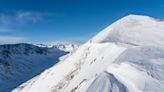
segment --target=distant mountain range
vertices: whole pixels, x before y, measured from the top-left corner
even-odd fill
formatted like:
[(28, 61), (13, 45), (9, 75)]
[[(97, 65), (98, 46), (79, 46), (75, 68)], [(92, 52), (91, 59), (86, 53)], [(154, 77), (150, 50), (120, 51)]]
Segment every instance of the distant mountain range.
[[(10, 44), (0, 45), (0, 92), (10, 92), (10, 90), (16, 87), (20, 84), (28, 80), (42, 72), (46, 69), (54, 65), (58, 62), (60, 57), (69, 53), (68, 49), (67, 51), (67, 46), (64, 45), (64, 43), (61, 47), (58, 45), (53, 45), (53, 47), (41, 46), (32, 45), (32, 44), (21, 43), (19, 44)], [(73, 48), (69, 47), (70, 48), (73, 50)], [(72, 50), (71, 52), (73, 52)], [(74, 45), (73, 46), (74, 48)], [(61, 48), (63, 49), (60, 49)]]

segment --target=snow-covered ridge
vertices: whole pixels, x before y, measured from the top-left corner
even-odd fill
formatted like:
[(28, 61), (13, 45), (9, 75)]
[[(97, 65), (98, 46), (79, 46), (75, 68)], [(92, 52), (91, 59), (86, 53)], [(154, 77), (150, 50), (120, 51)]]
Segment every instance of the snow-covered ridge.
[(164, 44), (164, 22), (160, 20), (160, 21), (153, 18), (147, 16), (135, 15), (128, 15), (109, 26), (79, 48), (70, 56), (63, 61), (65, 62), (61, 62), (34, 78), (16, 88), (13, 92), (163, 92), (164, 88)]

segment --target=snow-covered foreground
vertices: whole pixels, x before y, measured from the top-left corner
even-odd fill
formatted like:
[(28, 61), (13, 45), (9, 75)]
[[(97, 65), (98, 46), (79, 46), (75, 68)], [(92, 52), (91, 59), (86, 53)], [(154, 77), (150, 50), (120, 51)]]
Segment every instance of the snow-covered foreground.
[(93, 38), (83, 45), (74, 53), (62, 62), (60, 62), (56, 65), (37, 76), (13, 90), (13, 92), (163, 92), (164, 88), (164, 22), (159, 20), (154, 19), (150, 17), (145, 16), (133, 15), (129, 15), (112, 24)]

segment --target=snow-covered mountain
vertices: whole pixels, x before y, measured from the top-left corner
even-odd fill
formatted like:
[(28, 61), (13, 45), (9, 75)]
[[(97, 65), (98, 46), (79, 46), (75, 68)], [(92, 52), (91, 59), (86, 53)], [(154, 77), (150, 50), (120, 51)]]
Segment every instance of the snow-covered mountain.
[(54, 48), (59, 49), (63, 51), (73, 53), (76, 49), (77, 51), (77, 48), (82, 44), (78, 43), (77, 44), (75, 43), (65, 43), (59, 42), (61, 43), (56, 43), (52, 44), (54, 43), (50, 44), (36, 44), (36, 46), (43, 47)]
[(58, 58), (61, 56), (66, 54), (67, 53), (58, 49), (51, 48), (44, 48), (35, 46), (30, 44), (21, 43), (19, 44), (12, 44), (0, 45), (0, 92), (8, 92), (12, 89), (16, 87), (21, 83), (26, 81), (30, 79), (40, 73), (44, 70), (52, 66), (58, 62)]
[(66, 52), (70, 52), (69, 53), (65, 55), (60, 57), (59, 59), (60, 61), (64, 61), (65, 59), (71, 55), (79, 48), (80, 44), (75, 44), (71, 43), (73, 44), (68, 43), (70, 44), (66, 43), (58, 43), (52, 46), (52, 48), (55, 48)]
[(60, 61), (64, 61), (65, 59), (66, 58), (73, 54), (78, 48), (82, 43), (72, 43), (68, 42), (70, 43), (62, 42), (58, 43), (60, 42), (56, 43), (46, 44), (35, 44), (36, 46), (41, 47), (51, 48), (58, 49), (69, 53), (65, 55), (60, 57), (59, 59)]
[(112, 24), (90, 40), (83, 45), (70, 56), (63, 61), (48, 69), (39, 75), (18, 87), (12, 92), (163, 92), (164, 88), (164, 21), (158, 20), (147, 16), (135, 15), (129, 15)]
[(75, 49), (76, 51), (79, 46), (79, 44), (61, 44), (63, 43), (59, 44), (53, 45), (53, 48), (56, 48), (67, 52), (71, 52), (71, 53), (75, 51)]

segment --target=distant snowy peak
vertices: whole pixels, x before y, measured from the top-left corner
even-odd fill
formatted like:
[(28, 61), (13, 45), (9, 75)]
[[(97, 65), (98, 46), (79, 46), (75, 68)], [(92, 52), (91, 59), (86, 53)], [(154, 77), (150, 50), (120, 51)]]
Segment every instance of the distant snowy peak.
[(70, 52), (74, 52), (79, 46), (78, 44), (57, 44), (52, 46), (54, 47), (52, 48), (56, 48), (64, 51)]
[(69, 52), (73, 52), (82, 44), (78, 43), (77, 44), (75, 43), (62, 43), (61, 41), (61, 43), (47, 44), (36, 44), (36, 46), (40, 47), (53, 48), (59, 49), (63, 51)]
[(102, 31), (92, 39), (89, 41), (94, 42), (102, 43), (106, 42), (121, 43), (131, 45), (138, 45), (142, 46), (149, 45), (164, 46), (164, 35), (163, 37), (164, 31), (164, 21), (157, 19), (152, 18), (147, 16), (135, 15), (129, 15), (117, 21)]
[(52, 47), (52, 45), (46, 44), (33, 44), (39, 47), (43, 47), (50, 48)]

